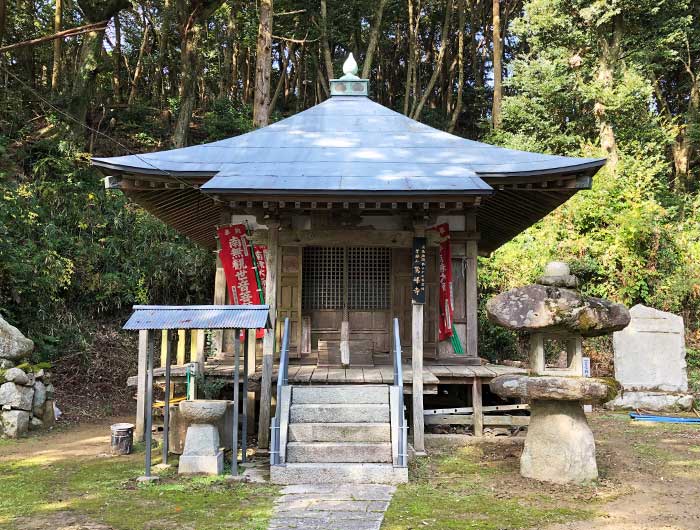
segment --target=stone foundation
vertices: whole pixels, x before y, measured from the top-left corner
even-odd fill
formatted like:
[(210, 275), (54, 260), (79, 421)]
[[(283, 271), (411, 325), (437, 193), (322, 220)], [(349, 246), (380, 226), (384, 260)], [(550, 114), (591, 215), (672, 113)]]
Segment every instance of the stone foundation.
[(538, 400), (531, 403), (531, 419), (521, 458), (521, 475), (527, 478), (556, 483), (585, 483), (598, 478), (594, 438), (580, 403), (576, 401), (542, 401)]

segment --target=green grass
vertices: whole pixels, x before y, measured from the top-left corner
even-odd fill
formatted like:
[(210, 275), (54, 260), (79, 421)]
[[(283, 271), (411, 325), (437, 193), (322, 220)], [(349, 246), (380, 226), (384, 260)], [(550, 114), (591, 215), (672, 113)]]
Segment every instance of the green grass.
[(276, 492), (274, 487), (229, 482), (220, 477), (177, 478), (167, 473), (160, 483), (140, 484), (133, 480), (142, 473), (142, 454), (127, 457), (62, 460), (55, 462), (29, 458), (0, 464), (0, 528), (17, 528), (14, 518), (31, 516), (40, 518), (49, 516), (53, 513), (67, 510), (122, 530), (193, 528), (200, 530), (237, 529), (244, 530), (266, 530)]
[(517, 472), (512, 462), (502, 461), (492, 462), (484, 461), (482, 450), (477, 447), (468, 447), (445, 454), (426, 457), (413, 462), (410, 472), (411, 482), (398, 488), (387, 513), (382, 528), (386, 530), (396, 530), (410, 528), (437, 528), (447, 530), (477, 529), (482, 530), (502, 530), (539, 527), (549, 524), (585, 519), (596, 515), (590, 509), (577, 506), (569, 506), (537, 491), (518, 488), (510, 492), (507, 486), (498, 482)]

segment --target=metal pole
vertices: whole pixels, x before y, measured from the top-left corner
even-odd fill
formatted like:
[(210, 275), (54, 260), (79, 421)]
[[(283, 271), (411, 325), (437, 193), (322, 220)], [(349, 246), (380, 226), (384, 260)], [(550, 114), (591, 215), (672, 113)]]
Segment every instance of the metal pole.
[[(245, 330), (244, 349), (243, 375), (242, 404), (241, 415), (242, 413), (241, 437), (242, 463), (246, 463), (247, 459), (246, 455), (247, 449), (247, 438), (248, 418), (247, 414), (248, 400), (248, 366), (249, 356), (248, 347), (251, 333), (255, 334), (255, 331)], [(253, 340), (255, 340), (255, 335), (253, 335)]]
[(231, 475), (236, 478), (238, 474), (238, 444), (239, 410), (239, 390), (240, 368), (240, 330), (236, 329), (234, 332), (234, 376), (233, 415), (232, 452)]
[(164, 409), (163, 432), (162, 461), (163, 464), (167, 464), (169, 448), (169, 427), (170, 405), (170, 392), (171, 370), (171, 360), (173, 352), (177, 351), (179, 337), (176, 329), (170, 333), (170, 339), (168, 347), (166, 351), (165, 364), (165, 376)]
[(145, 408), (145, 441), (146, 445), (145, 452), (145, 477), (150, 479), (151, 475), (152, 437), (152, 405), (153, 383), (153, 359), (155, 344), (155, 338), (153, 330), (148, 330), (148, 348), (147, 352), (148, 362), (146, 385)]

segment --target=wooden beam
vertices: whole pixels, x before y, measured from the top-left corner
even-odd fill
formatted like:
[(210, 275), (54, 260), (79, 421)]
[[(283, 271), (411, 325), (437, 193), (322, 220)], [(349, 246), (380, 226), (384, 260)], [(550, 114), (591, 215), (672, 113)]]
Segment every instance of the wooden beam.
[[(466, 356), (473, 359), (478, 359), (478, 316), (477, 269), (478, 245), (476, 240), (468, 240), (465, 244), (465, 293), (466, 315)], [(465, 231), (469, 233), (476, 233), (476, 213), (470, 212), (465, 215)]]
[(483, 431), (484, 417), (482, 409), (482, 391), (483, 391), (481, 378), (478, 377), (473, 379), (472, 386), (473, 426), (474, 436), (479, 437), (483, 436)]
[(146, 378), (148, 350), (148, 330), (139, 330), (138, 349), (137, 390), (137, 405), (135, 425), (135, 441), (143, 441), (144, 437), (145, 406)]
[[(424, 416), (433, 415), (462, 414), (469, 414), (473, 413), (473, 407), (461, 407), (457, 408), (433, 409), (428, 409), (424, 411)], [(482, 406), (482, 412), (486, 413), (487, 412), (510, 411), (515, 410), (529, 410), (529, 404), (513, 404), (509, 405)]]
[[(226, 301), (226, 294), (227, 288), (225, 275), (222, 262), (218, 251), (217, 253), (216, 262), (216, 268), (214, 286), (213, 305), (225, 305)], [(212, 330), (212, 347), (219, 356), (223, 351), (223, 330)], [(217, 245), (220, 251), (220, 244), (217, 239)]]
[[(379, 246), (387, 248), (411, 248), (414, 233), (410, 231), (362, 229), (330, 229), (326, 230), (285, 230), (279, 234), (279, 246), (341, 246), (362, 244), (368, 246)], [(252, 241), (256, 244), (266, 244), (268, 238), (269, 230), (257, 229), (252, 236)], [(425, 234), (428, 246), (437, 247), (439, 243), (439, 235), (434, 231), (429, 231)], [(465, 238), (478, 237), (478, 234), (465, 234)], [(461, 233), (456, 233), (459, 238)]]
[(176, 358), (176, 364), (180, 366), (184, 365), (186, 362), (186, 330), (182, 329), (183, 330), (178, 330), (178, 338)]
[[(423, 335), (424, 323), (424, 305), (413, 301), (412, 306), (412, 408), (413, 417), (412, 420), (413, 446), (416, 453), (425, 453), (424, 432), (423, 378), (423, 357), (424, 339)], [(425, 225), (416, 223), (414, 226), (414, 237), (424, 237), (426, 233)], [(410, 259), (413, 260), (412, 254)]]
[[(530, 416), (525, 416), (503, 415), (498, 416), (492, 415), (487, 415), (483, 417), (483, 425), (488, 426), (527, 426), (530, 422)], [(431, 415), (425, 417), (425, 425), (473, 425), (475, 418), (471, 415), (453, 415)]]
[(266, 450), (269, 446), (273, 361), (276, 330), (277, 313), (276, 309), (277, 287), (280, 228), (279, 220), (269, 220), (268, 225), (268, 254), (265, 302), (270, 308), (271, 329), (266, 329), (263, 341), (263, 351), (262, 374), (260, 394), (260, 411), (258, 433), (258, 447)]

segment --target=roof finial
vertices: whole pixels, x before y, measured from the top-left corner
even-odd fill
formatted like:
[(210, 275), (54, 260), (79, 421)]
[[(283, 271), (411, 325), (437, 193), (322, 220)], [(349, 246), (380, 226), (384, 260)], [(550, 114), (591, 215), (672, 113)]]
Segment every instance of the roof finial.
[(351, 52), (343, 64), (343, 73), (346, 75), (351, 75), (356, 76), (358, 71), (358, 66)]
[(343, 71), (344, 75), (338, 79), (330, 79), (331, 96), (341, 95), (348, 96), (368, 96), (368, 80), (364, 79), (360, 79), (357, 75), (358, 70), (358, 66), (352, 53), (350, 53), (345, 61), (343, 65)]

